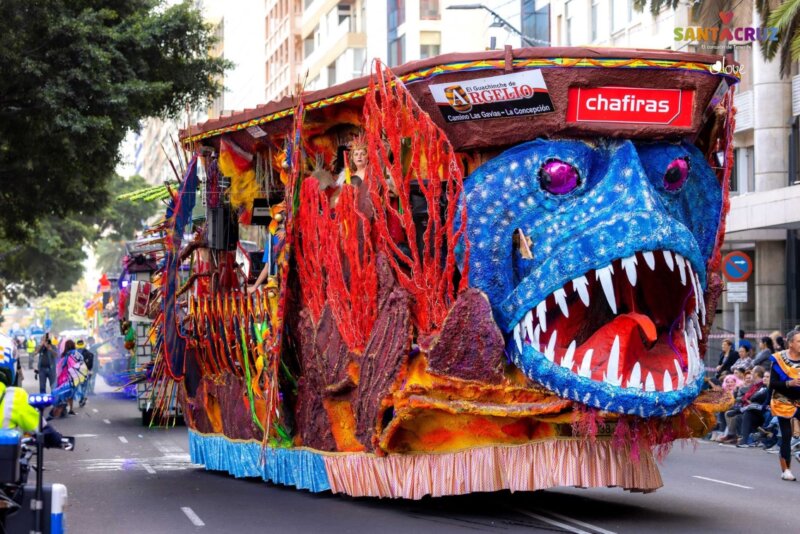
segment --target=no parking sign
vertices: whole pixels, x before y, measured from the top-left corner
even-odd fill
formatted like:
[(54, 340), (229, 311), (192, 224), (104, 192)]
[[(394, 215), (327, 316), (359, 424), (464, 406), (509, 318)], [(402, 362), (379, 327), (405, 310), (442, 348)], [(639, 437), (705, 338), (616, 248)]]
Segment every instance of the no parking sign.
[(722, 262), (722, 273), (724, 278), (728, 281), (727, 288), (727, 301), (730, 303), (746, 303), (748, 290), (746, 281), (752, 273), (753, 265), (748, 255), (741, 251), (733, 251), (724, 256)]
[(722, 273), (726, 280), (730, 282), (746, 282), (752, 273), (752, 262), (747, 254), (741, 251), (732, 251), (724, 256), (722, 262)]

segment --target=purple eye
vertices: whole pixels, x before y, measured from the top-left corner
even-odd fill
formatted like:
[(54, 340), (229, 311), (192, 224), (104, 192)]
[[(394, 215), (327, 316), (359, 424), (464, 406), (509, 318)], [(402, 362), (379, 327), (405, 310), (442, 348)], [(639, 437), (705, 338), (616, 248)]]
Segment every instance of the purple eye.
[(665, 188), (669, 191), (679, 191), (688, 178), (689, 170), (689, 161), (685, 158), (675, 158), (668, 166), (664, 175), (663, 183)]
[(571, 165), (565, 162), (558, 160), (550, 160), (541, 167), (539, 173), (540, 182), (543, 189), (553, 194), (562, 195), (573, 191), (578, 185), (580, 180), (577, 170)]

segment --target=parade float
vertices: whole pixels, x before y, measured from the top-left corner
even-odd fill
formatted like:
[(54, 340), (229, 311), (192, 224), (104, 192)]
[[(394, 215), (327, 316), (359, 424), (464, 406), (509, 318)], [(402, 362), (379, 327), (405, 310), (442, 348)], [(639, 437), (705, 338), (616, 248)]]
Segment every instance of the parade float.
[[(156, 356), (152, 370), (155, 413), (176, 395), (183, 405), (193, 462), (240, 477), (255, 477), (300, 488), (359, 496), (417, 498), (506, 489), (514, 491), (570, 486), (653, 491), (662, 485), (656, 461), (675, 440), (705, 435), (728, 400), (724, 394), (702, 391), (707, 337), (722, 285), (718, 274), (732, 160), (734, 77), (711, 70), (718, 57), (664, 51), (573, 48), (507, 50), (445, 55), (389, 69), (376, 62), (370, 76), (186, 128), (180, 140), (189, 153), (161, 229), (165, 252), (152, 284), (161, 304), (151, 334)], [(264, 257), (244, 253), (237, 237), (254, 226), (263, 233)], [(205, 205), (205, 222), (191, 221), (196, 202)]]

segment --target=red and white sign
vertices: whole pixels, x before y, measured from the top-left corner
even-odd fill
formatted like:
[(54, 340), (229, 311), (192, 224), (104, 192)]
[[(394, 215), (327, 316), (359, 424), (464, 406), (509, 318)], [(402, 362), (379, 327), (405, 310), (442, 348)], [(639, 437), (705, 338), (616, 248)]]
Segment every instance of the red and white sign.
[(692, 116), (694, 96), (694, 90), (676, 89), (661, 89), (618, 87), (583, 88), (571, 87), (568, 91), (568, 99), (567, 122), (593, 122), (647, 124), (656, 124), (680, 127), (690, 127), (692, 123)]

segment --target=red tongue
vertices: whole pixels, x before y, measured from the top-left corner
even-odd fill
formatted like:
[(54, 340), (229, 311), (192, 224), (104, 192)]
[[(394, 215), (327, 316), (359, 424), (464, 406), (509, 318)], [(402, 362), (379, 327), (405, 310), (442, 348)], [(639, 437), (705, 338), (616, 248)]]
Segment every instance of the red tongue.
[(649, 346), (657, 341), (657, 330), (655, 324), (648, 316), (633, 312), (617, 316), (583, 343), (577, 352), (582, 356), (589, 347), (594, 349), (594, 356), (592, 360), (593, 379), (602, 380), (602, 375), (607, 366), (607, 361), (616, 336), (620, 338), (620, 355), (619, 370), (626, 378), (635, 361), (640, 359), (636, 356), (648, 352), (642, 339), (645, 338)]
[(656, 326), (648, 316), (633, 312), (629, 312), (618, 317), (626, 317), (631, 319), (637, 323), (641, 331), (644, 335), (648, 343), (653, 343), (658, 339)]

